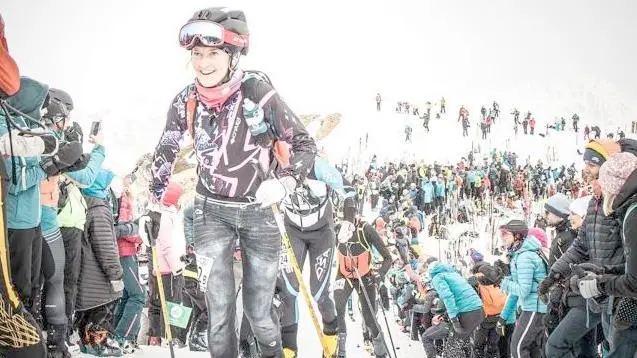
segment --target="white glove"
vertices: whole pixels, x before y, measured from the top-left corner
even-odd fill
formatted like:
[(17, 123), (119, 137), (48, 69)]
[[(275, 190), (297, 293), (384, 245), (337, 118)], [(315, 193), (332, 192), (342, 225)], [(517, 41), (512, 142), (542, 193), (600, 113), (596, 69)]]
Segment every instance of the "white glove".
[(341, 224), (337, 237), (339, 243), (343, 243), (348, 242), (355, 230), (355, 226), (353, 223), (343, 220)]
[(296, 189), (296, 180), (290, 176), (286, 176), (279, 179), (269, 179), (262, 182), (255, 194), (256, 202), (261, 204), (261, 207), (267, 207), (280, 202), (284, 199), (286, 195), (290, 194)]

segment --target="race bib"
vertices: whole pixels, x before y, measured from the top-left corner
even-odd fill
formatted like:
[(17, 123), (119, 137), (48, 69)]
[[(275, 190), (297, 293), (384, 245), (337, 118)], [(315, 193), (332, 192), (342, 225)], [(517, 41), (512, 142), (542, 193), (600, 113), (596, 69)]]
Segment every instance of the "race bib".
[(214, 260), (214, 258), (211, 258), (197, 254), (195, 254), (196, 256), (198, 271), (198, 275), (199, 287), (202, 292), (205, 292), (207, 287), (207, 283), (210, 273)]

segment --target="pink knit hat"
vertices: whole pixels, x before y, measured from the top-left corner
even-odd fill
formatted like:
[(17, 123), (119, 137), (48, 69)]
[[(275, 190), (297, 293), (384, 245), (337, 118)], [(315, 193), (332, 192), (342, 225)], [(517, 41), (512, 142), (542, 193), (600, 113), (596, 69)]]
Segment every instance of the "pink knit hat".
[(630, 175), (637, 167), (637, 157), (631, 153), (626, 152), (622, 152), (614, 155), (601, 166), (599, 173), (599, 177), (598, 181), (603, 193), (613, 195), (617, 195)]
[(547, 248), (547, 236), (543, 229), (536, 227), (532, 227), (534, 228), (530, 228), (528, 232), (528, 236), (532, 236), (536, 238), (540, 243), (543, 248)]

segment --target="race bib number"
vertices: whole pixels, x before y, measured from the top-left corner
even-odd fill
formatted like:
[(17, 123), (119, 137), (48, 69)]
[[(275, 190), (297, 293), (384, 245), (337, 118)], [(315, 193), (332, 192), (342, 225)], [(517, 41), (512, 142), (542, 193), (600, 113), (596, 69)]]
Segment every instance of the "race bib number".
[(345, 286), (345, 280), (346, 279), (342, 278), (337, 280), (334, 282), (334, 290), (343, 290)]
[(293, 272), (292, 266), (289, 258), (286, 246), (282, 244), (281, 249), (279, 266), (280, 270), (288, 274)]
[(197, 254), (196, 255), (197, 264), (198, 270), (198, 275), (199, 287), (202, 292), (205, 292), (207, 287), (207, 283), (210, 273), (214, 260), (214, 258), (211, 258)]

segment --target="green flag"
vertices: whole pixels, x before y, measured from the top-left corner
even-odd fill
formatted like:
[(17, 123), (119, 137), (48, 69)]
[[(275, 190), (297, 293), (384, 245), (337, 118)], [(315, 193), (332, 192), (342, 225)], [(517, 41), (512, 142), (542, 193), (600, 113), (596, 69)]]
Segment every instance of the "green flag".
[(186, 328), (191, 314), (192, 308), (184, 306), (181, 304), (167, 301), (167, 307), (169, 318), (169, 324), (182, 328)]

